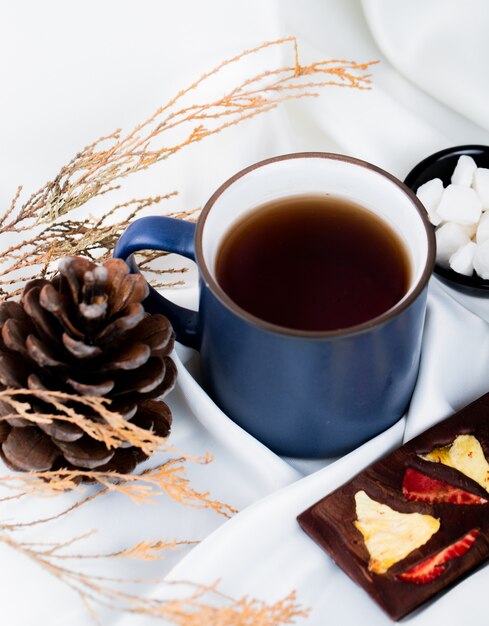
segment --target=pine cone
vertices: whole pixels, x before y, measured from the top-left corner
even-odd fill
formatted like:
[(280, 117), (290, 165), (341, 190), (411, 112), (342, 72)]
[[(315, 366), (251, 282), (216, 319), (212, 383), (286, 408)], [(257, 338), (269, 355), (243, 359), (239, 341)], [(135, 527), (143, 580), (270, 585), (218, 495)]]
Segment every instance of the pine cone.
[[(9, 301), (0, 304), (0, 388), (22, 388), (65, 392), (73, 394), (99, 396), (111, 399), (110, 410), (121, 413), (127, 420), (162, 437), (169, 434), (172, 413), (165, 403), (155, 399), (169, 392), (175, 384), (176, 368), (169, 356), (173, 348), (174, 334), (169, 322), (163, 315), (146, 313), (141, 303), (148, 293), (147, 284), (141, 275), (130, 274), (123, 260), (112, 259), (99, 266), (81, 257), (69, 257), (59, 263), (59, 272), (52, 280), (36, 279), (26, 285), (20, 303)], [(137, 464), (147, 458), (141, 449), (127, 444), (109, 450), (104, 443), (93, 439), (73, 423), (55, 420), (50, 424), (36, 426), (21, 417), (10, 418), (0, 422), (0, 454), (10, 468), (21, 471), (42, 471), (61, 468), (92, 469), (103, 471), (131, 472)], [(53, 407), (31, 395), (18, 400), (29, 401), (36, 413), (53, 413)], [(90, 414), (83, 404), (70, 405), (91, 420), (100, 421), (100, 416)], [(12, 414), (12, 407), (0, 402), (0, 415)]]

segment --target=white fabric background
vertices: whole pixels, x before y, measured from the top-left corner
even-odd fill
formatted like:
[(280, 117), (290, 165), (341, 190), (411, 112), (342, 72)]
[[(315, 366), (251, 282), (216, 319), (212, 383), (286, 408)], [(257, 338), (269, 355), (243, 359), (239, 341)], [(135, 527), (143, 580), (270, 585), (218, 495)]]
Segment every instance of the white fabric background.
[[(201, 206), (220, 183), (243, 167), (274, 154), (307, 150), (337, 151), (366, 159), (403, 178), (414, 164), (432, 152), (453, 145), (468, 143), (489, 144), (489, 84), (486, 77), (489, 58), (489, 6), (485, 0), (276, 0), (223, 1), (111, 0), (68, 3), (57, 0), (0, 2), (0, 206), (7, 207), (19, 183), (33, 193), (83, 146), (117, 127), (132, 128), (183, 87), (226, 58), (262, 42), (295, 34), (304, 62), (327, 58), (382, 61), (373, 68), (373, 91), (325, 88), (319, 98), (287, 103), (278, 110), (208, 139), (131, 180), (111, 198), (100, 198), (89, 210), (101, 212), (119, 200), (179, 190), (179, 196), (164, 206), (170, 211)], [(200, 454), (208, 450), (216, 457), (210, 466), (190, 468), (194, 484), (242, 510), (255, 501), (259, 503), (233, 520), (231, 529), (244, 528), (260, 510), (274, 512), (263, 498), (300, 477), (300, 473), (266, 451), (218, 414), (182, 366), (179, 388), (168, 399), (175, 415), (174, 444), (189, 453)], [(487, 323), (463, 309), (436, 284), (432, 285), (421, 375), (407, 420), (406, 437), (410, 437), (489, 389)], [(86, 544), (86, 552), (113, 551), (147, 538), (203, 539), (224, 522), (212, 512), (188, 510), (162, 498), (154, 507), (137, 507), (114, 495), (80, 512), (70, 520), (24, 534), (45, 541), (99, 528), (99, 535)], [(0, 593), (3, 625), (19, 626), (90, 623), (84, 609), (70, 590), (1, 544)], [(274, 601), (283, 591), (266, 543), (257, 555), (265, 568), (258, 591), (245, 583), (250, 573), (240, 569), (240, 552), (230, 550), (226, 559), (204, 543), (181, 564), (178, 573), (198, 573), (199, 579), (222, 577), (225, 590), (237, 596), (249, 593)], [(324, 469), (324, 488), (313, 476), (293, 487), (304, 506), (361, 467), (401, 440), (403, 425), (347, 460)], [(183, 550), (157, 563), (144, 566), (120, 561), (105, 573), (120, 576), (165, 576), (188, 551)], [(445, 624), (458, 624), (468, 610), (451, 606), (458, 589), (412, 620), (420, 625), (441, 610)], [(311, 574), (300, 570), (288, 581), (316, 608), (307, 623), (324, 625), (329, 607), (301, 593)], [(60, 504), (35, 500), (5, 510), (1, 517), (40, 517)], [(487, 567), (462, 586), (468, 598), (489, 581)], [(196, 289), (193, 285), (173, 292), (179, 302), (196, 305)], [(355, 615), (347, 612), (331, 623), (356, 624)], [(103, 624), (117, 623), (121, 616), (101, 611)], [(294, 464), (302, 473), (325, 464)], [(373, 620), (380, 624), (380, 610), (367, 604)], [(472, 625), (485, 623), (475, 610), (470, 616)], [(146, 624), (154, 621), (133, 617), (123, 623)], [(337, 602), (344, 605), (340, 573)], [(218, 545), (220, 535), (215, 535), (208, 545)], [(246, 549), (254, 555), (252, 541)]]

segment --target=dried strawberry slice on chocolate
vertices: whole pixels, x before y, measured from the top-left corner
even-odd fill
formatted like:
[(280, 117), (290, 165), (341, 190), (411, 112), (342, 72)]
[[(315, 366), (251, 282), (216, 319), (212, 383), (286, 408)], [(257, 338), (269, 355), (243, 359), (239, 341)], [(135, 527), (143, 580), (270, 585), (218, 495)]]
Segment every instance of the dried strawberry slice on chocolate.
[(445, 563), (455, 558), (460, 557), (466, 553), (471, 547), (475, 541), (479, 532), (479, 529), (474, 529), (456, 542), (429, 558), (403, 573), (397, 576), (400, 580), (416, 584), (425, 584), (431, 582), (440, 576), (445, 570)]
[(414, 501), (430, 503), (449, 503), (461, 505), (480, 505), (485, 504), (489, 501), (484, 498), (453, 486), (446, 482), (431, 477), (409, 467), (405, 472), (403, 480), (402, 491), (405, 498)]

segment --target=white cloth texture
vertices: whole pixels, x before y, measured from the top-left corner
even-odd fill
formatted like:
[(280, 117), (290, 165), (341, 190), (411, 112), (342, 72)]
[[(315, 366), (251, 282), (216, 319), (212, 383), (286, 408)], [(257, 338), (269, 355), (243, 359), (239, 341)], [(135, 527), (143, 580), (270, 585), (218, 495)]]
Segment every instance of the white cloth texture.
[[(304, 151), (336, 151), (370, 161), (402, 179), (418, 161), (439, 149), (462, 144), (489, 144), (489, 83), (486, 76), (489, 57), (489, 6), (485, 0), (254, 0), (239, 3), (220, 0), (171, 2), (156, 0), (67, 3), (57, 0), (4, 2), (0, 24), (0, 201), (7, 208), (19, 183), (33, 193), (82, 147), (119, 126), (129, 130), (192, 81), (227, 58), (263, 42), (295, 35), (303, 63), (330, 58), (380, 62), (372, 67), (372, 90), (364, 91), (325, 87), (317, 98), (286, 102), (274, 111), (230, 128), (127, 180), (111, 198), (104, 196), (86, 210), (102, 212), (117, 202), (177, 190), (180, 194), (166, 206), (169, 212), (202, 206), (220, 184), (243, 167), (277, 154)], [(379, 457), (489, 390), (489, 315), (485, 301), (468, 302), (432, 278), (419, 379), (407, 416), (391, 429), (342, 459), (307, 462), (279, 459), (230, 421), (209, 399), (192, 376), (197, 358), (188, 350), (178, 349), (179, 383), (167, 400), (174, 414), (172, 441), (176, 448), (195, 455), (213, 454), (212, 464), (188, 466), (192, 484), (240, 510), (230, 522), (208, 510), (190, 509), (162, 497), (152, 506), (136, 506), (119, 495), (110, 495), (47, 527), (25, 531), (25, 541), (64, 539), (95, 529), (99, 532), (76, 549), (89, 553), (114, 552), (144, 539), (199, 539), (202, 544), (171, 553), (163, 560), (149, 563), (113, 562), (103, 575), (180, 579), (211, 584), (220, 579), (220, 589), (236, 598), (247, 595), (272, 603), (295, 589), (300, 604), (311, 609), (308, 618), (297, 618), (297, 624), (355, 626), (361, 623), (390, 624), (388, 617), (300, 531), (294, 516)], [(0, 543), (2, 623), (7, 626), (58, 625), (83, 626), (91, 622), (78, 596), (37, 565)], [(486, 566), (409, 619), (413, 626), (438, 623), (456, 626), (463, 619), (475, 626), (488, 623), (482, 605), (489, 572)], [(47, 515), (61, 505), (50, 499), (33, 499), (10, 504), (1, 518), (30, 519)], [(179, 303), (196, 308), (198, 295), (194, 270), (188, 286), (164, 292)], [(101, 624), (147, 625), (158, 621), (101, 609)], [(170, 597), (175, 590), (163, 583), (135, 587), (136, 592)], [(276, 50), (291, 60), (291, 49)], [(240, 78), (231, 72), (225, 83)]]

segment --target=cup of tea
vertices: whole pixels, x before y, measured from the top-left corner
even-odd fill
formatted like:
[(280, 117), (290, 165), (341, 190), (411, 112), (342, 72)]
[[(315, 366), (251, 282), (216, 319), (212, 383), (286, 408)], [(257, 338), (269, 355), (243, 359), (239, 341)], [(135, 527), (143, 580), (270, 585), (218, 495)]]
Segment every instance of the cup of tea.
[(242, 170), (222, 185), (206, 203), (197, 224), (160, 216), (140, 218), (130, 225), (117, 244), (114, 255), (127, 260), (134, 271), (138, 271), (132, 256), (137, 250), (152, 249), (178, 253), (196, 261), (199, 270), (200, 296), (198, 313), (170, 302), (152, 289), (146, 304), (147, 310), (163, 312), (173, 324), (179, 342), (199, 350), (203, 386), (221, 409), (233, 420), (279, 455), (317, 459), (347, 452), (395, 423), (404, 414), (414, 389), (419, 366), (428, 284), (435, 260), (435, 236), (424, 209), (413, 193), (395, 177), (371, 164), (345, 156), (326, 153), (298, 153), (268, 159)]

